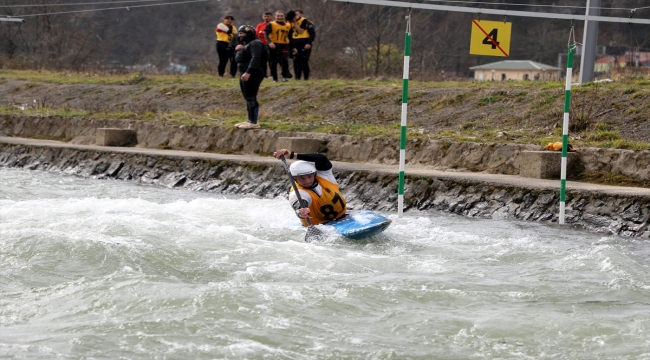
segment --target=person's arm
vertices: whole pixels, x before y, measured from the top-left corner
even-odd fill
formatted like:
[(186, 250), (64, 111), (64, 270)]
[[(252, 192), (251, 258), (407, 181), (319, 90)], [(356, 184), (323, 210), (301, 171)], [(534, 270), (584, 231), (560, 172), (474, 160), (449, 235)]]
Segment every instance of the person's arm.
[(265, 41), (266, 43), (266, 39), (264, 35), (266, 26), (268, 24), (262, 23), (261, 23), (256, 26), (256, 35), (258, 39), (264, 43)]
[(307, 30), (309, 34), (309, 38), (307, 42), (310, 46), (311, 46), (316, 37), (316, 33), (315, 28), (312, 22), (308, 20), (306, 20), (302, 23), (307, 23)]
[(300, 218), (302, 218), (299, 213), (298, 210), (302, 208), (308, 208), (311, 204), (311, 198), (307, 192), (303, 190), (299, 189), (302, 201), (302, 205), (301, 206), (295, 193), (295, 192), (291, 191), (289, 195), (289, 200), (292, 207), (296, 212), (297, 216)]
[(272, 27), (271, 23), (269, 23), (266, 25), (265, 32), (264, 36), (267, 42), (267, 44), (271, 44), (272, 42), (270, 38), (269, 39), (269, 34), (273, 33), (272, 32)]
[(290, 51), (293, 51), (295, 45), (294, 44), (293, 36), (295, 29), (294, 31), (293, 25), (290, 29), (288, 34), (289, 46)]
[(228, 34), (229, 30), (229, 27), (223, 23), (219, 23), (216, 28), (215, 31), (218, 32), (222, 32)]
[(331, 170), (333, 167), (332, 163), (329, 160), (324, 154), (316, 153), (302, 153), (300, 154), (291, 152), (290, 159), (296, 158), (296, 159), (315, 163), (316, 170), (320, 171), (324, 171)]
[(239, 44), (239, 40), (238, 36), (234, 36), (230, 42), (228, 46), (229, 49), (234, 50), (235, 50), (238, 44)]
[(299, 154), (294, 152), (287, 149), (279, 149), (273, 152), (273, 156), (279, 159), (283, 156), (289, 159), (296, 159), (311, 162), (315, 164), (317, 171), (327, 171), (332, 169), (333, 167), (332, 163), (329, 160), (324, 154), (316, 153), (303, 153)]
[(302, 21), (303, 22), (299, 25), (297, 22), (297, 21), (292, 24), (292, 27), (297, 34), (302, 34), (305, 30), (304, 25), (305, 27), (306, 19)]
[(317, 171), (327, 171), (332, 169), (333, 167), (332, 163), (329, 160), (324, 154), (316, 153), (296, 153), (292, 151), (285, 149), (279, 149), (274, 152), (274, 156), (279, 159), (282, 154), (285, 158), (292, 159), (296, 159), (310, 162), (314, 162)]

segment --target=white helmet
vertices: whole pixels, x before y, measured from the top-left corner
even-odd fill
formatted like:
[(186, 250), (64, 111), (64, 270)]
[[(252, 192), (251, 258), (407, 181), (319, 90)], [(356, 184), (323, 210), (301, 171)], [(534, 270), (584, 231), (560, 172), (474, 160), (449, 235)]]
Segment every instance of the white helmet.
[(314, 173), (317, 171), (313, 163), (305, 161), (299, 160), (294, 162), (293, 162), (290, 167), (290, 171), (292, 176), (298, 176), (310, 174)]

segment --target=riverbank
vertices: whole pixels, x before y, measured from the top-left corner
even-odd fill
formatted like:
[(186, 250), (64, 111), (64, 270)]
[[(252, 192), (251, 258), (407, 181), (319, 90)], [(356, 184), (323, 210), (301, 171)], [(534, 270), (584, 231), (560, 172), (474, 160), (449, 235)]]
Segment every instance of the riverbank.
[[(159, 121), (174, 125), (197, 126), (231, 126), (246, 119), (246, 112), (237, 79), (221, 78), (205, 74), (182, 76), (130, 74), (119, 75), (0, 70), (0, 114), (15, 115), (78, 117), (89, 119), (126, 119), (144, 121)], [(526, 81), (518, 82), (425, 82), (411, 81), (409, 88), (408, 123), (408, 139), (507, 144), (531, 144), (541, 146), (561, 140), (565, 82)], [(284, 83), (263, 82), (259, 92), (260, 122), (263, 129), (394, 139), (400, 138), (402, 79), (377, 79), (355, 80), (334, 80), (291, 81)], [(636, 150), (650, 150), (650, 108), (647, 103), (650, 93), (650, 80), (636, 77), (619, 79), (609, 83), (590, 83), (573, 87), (571, 101), (570, 141), (577, 148), (591, 147)]]
[[(61, 140), (73, 144), (94, 145), (98, 128), (112, 128), (131, 129), (137, 133), (137, 147), (144, 148), (184, 150), (228, 154), (269, 154), (274, 150), (279, 137), (297, 137), (319, 140), (321, 145), (319, 151), (326, 152), (330, 159), (345, 162), (396, 165), (399, 160), (399, 139), (363, 137), (347, 135), (268, 130), (242, 131), (230, 126), (206, 125), (176, 125), (160, 121), (143, 121), (124, 119), (89, 119), (82, 117), (0, 115), (0, 136)], [(481, 172), (491, 174), (518, 175), (520, 171), (519, 154), (525, 151), (543, 150), (542, 146), (527, 144), (503, 143), (453, 142), (429, 139), (412, 139), (407, 141), (406, 152), (406, 163), (408, 167), (421, 166), (436, 170), (455, 172)], [(568, 179), (613, 185), (643, 187), (650, 188), (650, 150), (638, 151), (602, 148), (581, 148), (576, 152), (578, 161), (568, 173)]]
[[(223, 154), (140, 148), (109, 148), (91, 145), (72, 144), (56, 141), (1, 137), (0, 142), (0, 166), (58, 172), (71, 175), (101, 179), (117, 179), (191, 190), (271, 198), (285, 195), (287, 190), (286, 174), (278, 161), (268, 156)], [(510, 175), (463, 172), (446, 172), (413, 165), (406, 175), (405, 196), (406, 215), (410, 209), (445, 211), (474, 218), (513, 219), (551, 223), (557, 223), (559, 208), (559, 181), (523, 178)], [(568, 226), (582, 227), (588, 230), (650, 240), (650, 189), (608, 186), (568, 181), (566, 220)], [(335, 171), (351, 207), (357, 209), (395, 211), (397, 204), (398, 169), (395, 165), (335, 162)]]

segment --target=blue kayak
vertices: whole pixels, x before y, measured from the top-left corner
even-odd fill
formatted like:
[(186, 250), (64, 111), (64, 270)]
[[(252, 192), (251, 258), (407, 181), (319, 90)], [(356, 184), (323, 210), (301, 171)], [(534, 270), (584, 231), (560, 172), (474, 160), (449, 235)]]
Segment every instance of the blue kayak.
[(362, 239), (376, 235), (384, 231), (390, 224), (392, 220), (371, 211), (362, 210), (348, 213), (343, 217), (334, 221), (329, 222), (322, 225), (333, 227), (336, 232), (341, 235), (353, 239)]

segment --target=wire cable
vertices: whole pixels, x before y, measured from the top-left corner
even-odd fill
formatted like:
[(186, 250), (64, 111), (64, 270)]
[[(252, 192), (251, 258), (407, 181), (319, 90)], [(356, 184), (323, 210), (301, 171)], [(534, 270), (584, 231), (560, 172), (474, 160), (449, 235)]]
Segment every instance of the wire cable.
[[(424, 0), (430, 2), (454, 3), (475, 4), (486, 5), (501, 6), (510, 6), (533, 7), (545, 7), (558, 8), (581, 9), (586, 9), (586, 6), (560, 5), (554, 5), (532, 4), (510, 3), (489, 3), (478, 1), (456, 0)], [(610, 7), (590, 7), (591, 9), (612, 10), (624, 10), (628, 11), (633, 10), (637, 10), (650, 8), (650, 5), (645, 7), (628, 8)]]
[(538, 7), (546, 7), (567, 8), (584, 8), (584, 6), (559, 5), (548, 5), (530, 4), (508, 3), (489, 3), (478, 1), (454, 0), (426, 0), (424, 1), (431, 2), (457, 3), (471, 4), (490, 5), (499, 6), (497, 5), (515, 6)]
[(44, 7), (67, 6), (75, 6), (88, 5), (111, 4), (125, 3), (142, 2), (159, 2), (165, 0), (123, 0), (119, 1), (105, 1), (99, 2), (77, 3), (53, 4), (39, 4), (17, 5), (0, 5), (0, 8), (12, 8), (33, 7)]
[[(424, 0), (430, 2), (455, 3), (490, 5), (499, 6), (497, 5), (511, 6), (534, 7), (568, 8), (571, 9), (586, 9), (586, 6), (562, 5), (527, 4), (515, 3), (489, 3), (477, 1), (459, 0)], [(126, 0), (122, 1), (103, 1), (99, 2), (77, 3), (55, 4), (39, 4), (17, 5), (0, 5), (0, 7), (7, 8), (30, 7), (61, 6), (71, 6), (88, 5), (109, 4), (128, 3), (137, 2), (152, 2), (165, 1), (163, 0)], [(607, 7), (589, 7), (594, 9), (609, 10), (641, 10), (650, 8), (650, 6), (646, 6), (644, 7), (629, 8)]]
[(88, 12), (111, 10), (124, 9), (129, 10), (132, 8), (150, 7), (155, 6), (171, 5), (191, 3), (212, 1), (210, 0), (191, 0), (187, 1), (168, 3), (150, 4), (142, 5), (126, 6), (109, 8), (95, 9), (89, 9), (69, 11), (55, 12), (50, 13), (34, 14), (21, 15), (20, 18), (31, 17), (49, 15), (66, 14)]

